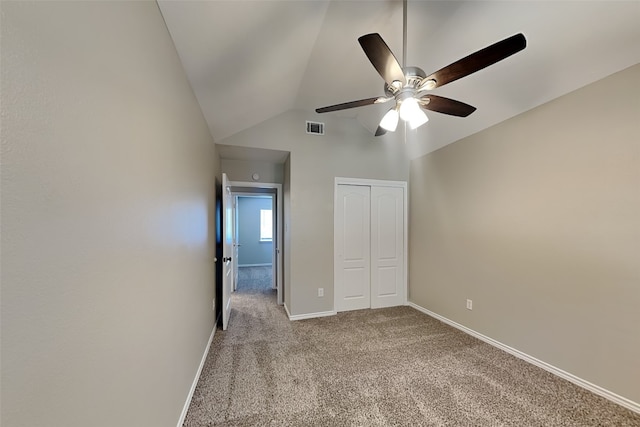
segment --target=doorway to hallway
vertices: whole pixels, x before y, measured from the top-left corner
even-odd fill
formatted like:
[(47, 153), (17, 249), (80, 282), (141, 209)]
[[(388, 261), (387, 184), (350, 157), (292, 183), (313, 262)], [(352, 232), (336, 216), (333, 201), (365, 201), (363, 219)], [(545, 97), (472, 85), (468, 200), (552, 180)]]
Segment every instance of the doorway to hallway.
[(275, 202), (275, 194), (259, 194), (241, 193), (235, 195), (235, 208), (236, 227), (235, 240), (237, 267), (235, 274), (235, 290), (259, 289), (277, 289), (273, 266), (277, 255), (275, 251), (273, 236), (276, 232), (273, 213)]
[(277, 304), (282, 305), (284, 301), (282, 267), (283, 260), (282, 251), (283, 234), (282, 229), (283, 202), (282, 195), (282, 185), (277, 183), (241, 182), (230, 181), (229, 185), (233, 200), (233, 222), (232, 226), (233, 246), (233, 291), (249, 286), (254, 287), (266, 286), (270, 290), (275, 290)]

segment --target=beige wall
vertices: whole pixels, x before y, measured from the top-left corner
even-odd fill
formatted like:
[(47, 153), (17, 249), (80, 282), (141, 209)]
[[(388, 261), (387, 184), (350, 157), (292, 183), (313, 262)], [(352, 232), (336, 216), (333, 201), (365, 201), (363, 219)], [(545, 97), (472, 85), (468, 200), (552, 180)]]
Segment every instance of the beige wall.
[(256, 182), (269, 183), (278, 183), (282, 184), (284, 181), (284, 169), (282, 164), (264, 161), (225, 159), (221, 159), (221, 171), (227, 174), (230, 181), (253, 182), (252, 175), (257, 172), (260, 179)]
[(155, 2), (1, 2), (2, 76), (1, 267), (2, 299), (2, 409), (2, 426), (69, 426), (176, 426), (214, 324), (212, 302), (214, 295), (214, 200), (215, 148)]
[[(411, 162), (410, 221), (410, 300), (434, 312), (629, 399), (640, 402), (640, 239), (640, 65), (635, 66)], [(465, 310), (466, 298), (473, 299), (473, 311)]]
[[(289, 173), (290, 187), (285, 189), (285, 202), (288, 194), (290, 215), (285, 217), (285, 252), (285, 260), (289, 261), (285, 276), (285, 296), (288, 308), (293, 315), (323, 312), (333, 310), (333, 202), (334, 180), (335, 176), (407, 181), (409, 162), (402, 142), (393, 138), (396, 134), (382, 138), (375, 138), (353, 119), (344, 119), (331, 115), (320, 115), (292, 110), (221, 141), (222, 144), (290, 151)], [(308, 135), (305, 131), (305, 120), (319, 120), (326, 123), (324, 136)], [(325, 288), (324, 297), (317, 297), (318, 287)]]

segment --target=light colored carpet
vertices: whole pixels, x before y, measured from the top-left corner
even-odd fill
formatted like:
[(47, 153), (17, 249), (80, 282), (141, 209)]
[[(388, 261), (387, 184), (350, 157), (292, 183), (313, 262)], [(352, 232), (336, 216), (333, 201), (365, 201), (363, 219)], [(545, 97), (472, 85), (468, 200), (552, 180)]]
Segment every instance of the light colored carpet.
[(237, 282), (238, 291), (245, 292), (256, 290), (266, 290), (272, 287), (273, 281), (273, 270), (272, 266), (248, 266), (246, 267), (242, 266), (238, 268), (238, 284)]
[(276, 305), (274, 291), (255, 287), (234, 294), (229, 331), (217, 331), (185, 421), (184, 426), (558, 426), (640, 426), (640, 416), (408, 307), (348, 312), (330, 317), (290, 322), (282, 308)]

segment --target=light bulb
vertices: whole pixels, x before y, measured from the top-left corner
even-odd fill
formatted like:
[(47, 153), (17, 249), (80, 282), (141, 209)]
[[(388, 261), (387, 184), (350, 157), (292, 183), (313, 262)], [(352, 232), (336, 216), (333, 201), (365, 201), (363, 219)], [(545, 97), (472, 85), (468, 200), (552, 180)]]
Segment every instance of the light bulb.
[(395, 108), (391, 108), (385, 115), (382, 119), (379, 126), (388, 131), (392, 132), (396, 130), (398, 122), (399, 116), (398, 112)]

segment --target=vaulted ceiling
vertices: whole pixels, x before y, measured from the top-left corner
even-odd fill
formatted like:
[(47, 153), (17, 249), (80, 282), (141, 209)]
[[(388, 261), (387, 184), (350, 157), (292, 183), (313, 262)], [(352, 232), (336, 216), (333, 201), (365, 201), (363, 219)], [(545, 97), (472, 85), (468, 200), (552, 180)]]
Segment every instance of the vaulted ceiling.
[[(383, 95), (383, 82), (356, 41), (360, 35), (379, 32), (401, 63), (403, 48), (403, 2), (394, 0), (289, 0), (175, 1), (157, 0), (165, 21), (215, 141), (224, 143), (224, 138), (292, 109), (307, 110), (311, 119), (323, 119), (313, 111), (322, 106)], [(529, 42), (526, 49), (492, 66), (435, 90), (435, 94), (459, 100), (477, 107), (477, 111), (466, 119), (429, 112), (430, 122), (415, 131), (424, 144), (412, 153), (417, 156), (462, 138), (630, 66), (640, 62), (640, 1), (425, 1), (409, 0), (407, 8), (407, 65), (419, 66), (428, 74), (482, 48), (516, 33), (523, 33)], [(325, 114), (349, 117), (372, 132), (389, 105), (375, 105)], [(606, 108), (607, 100), (593, 100), (593, 108)]]

